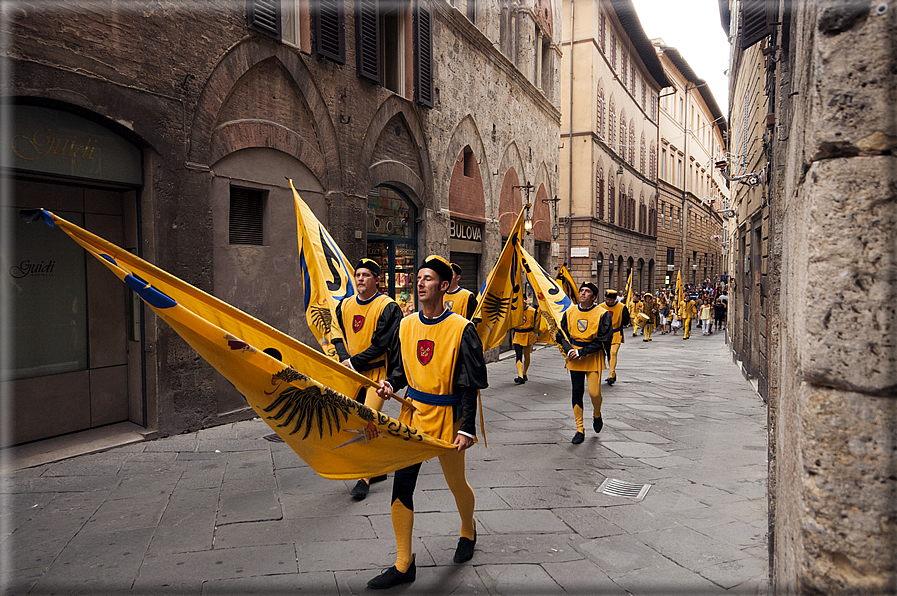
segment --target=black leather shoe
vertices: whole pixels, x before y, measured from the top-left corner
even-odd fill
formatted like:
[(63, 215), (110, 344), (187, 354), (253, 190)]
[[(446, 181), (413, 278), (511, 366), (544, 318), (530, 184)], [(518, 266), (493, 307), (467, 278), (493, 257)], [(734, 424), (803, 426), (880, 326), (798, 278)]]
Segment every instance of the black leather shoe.
[(394, 565), (368, 582), (367, 586), (372, 589), (387, 589), (405, 583), (410, 583), (416, 580), (416, 566), (413, 559), (411, 565), (405, 573), (399, 572)]
[(603, 427), (603, 421), (601, 416), (593, 418), (593, 429), (595, 433), (600, 433)]
[(607, 384), (612, 386), (615, 382), (616, 381), (616, 377), (608, 377), (606, 381)]
[(474, 549), (476, 542), (476, 530), (473, 540), (464, 537), (460, 537), (453, 559), (455, 563), (463, 563), (470, 560), (474, 553)]
[(571, 443), (576, 444), (581, 444), (584, 440), (584, 434), (581, 432), (576, 432), (571, 441)]
[(519, 377), (516, 377), (514, 380), (515, 384), (522, 384), (525, 382), (523, 378)]
[(528, 379), (527, 375), (524, 374), (522, 378), (524, 382), (528, 381)]
[(387, 479), (387, 475), (385, 473), (384, 475), (376, 476), (371, 478), (370, 481), (371, 484), (381, 482), (386, 480)]
[(357, 501), (364, 500), (369, 492), (369, 484), (362, 479), (359, 479), (354, 488), (350, 491), (350, 495)]

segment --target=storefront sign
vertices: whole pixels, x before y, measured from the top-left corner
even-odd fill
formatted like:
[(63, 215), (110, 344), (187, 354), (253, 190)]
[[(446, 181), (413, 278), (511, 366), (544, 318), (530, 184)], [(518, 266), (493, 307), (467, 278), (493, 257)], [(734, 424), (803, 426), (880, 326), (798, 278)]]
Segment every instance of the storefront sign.
[(466, 222), (452, 219), (450, 223), (450, 238), (454, 239), (478, 242), (482, 242), (482, 238), (483, 228), (481, 224)]
[(97, 123), (62, 111), (36, 106), (17, 105), (14, 109), (14, 127), (10, 130), (4, 130), (2, 141), (10, 151), (12, 167), (20, 170), (136, 185), (142, 185), (142, 160), (140, 150), (130, 142)]

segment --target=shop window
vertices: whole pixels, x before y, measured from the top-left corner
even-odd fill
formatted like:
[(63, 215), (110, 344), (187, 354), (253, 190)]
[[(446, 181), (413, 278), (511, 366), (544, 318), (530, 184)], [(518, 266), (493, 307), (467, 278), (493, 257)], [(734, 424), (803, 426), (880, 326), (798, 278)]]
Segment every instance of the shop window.
[(264, 207), (267, 191), (231, 186), (230, 191), (229, 236), (229, 243), (236, 245), (263, 245), (264, 235), (263, 223)]
[(389, 186), (379, 186), (368, 192), (367, 231), (367, 256), (379, 263), (382, 269), (381, 291), (395, 299), (406, 315), (416, 309), (415, 275), (417, 250), (416, 231), (416, 210), (412, 203), (399, 191)]

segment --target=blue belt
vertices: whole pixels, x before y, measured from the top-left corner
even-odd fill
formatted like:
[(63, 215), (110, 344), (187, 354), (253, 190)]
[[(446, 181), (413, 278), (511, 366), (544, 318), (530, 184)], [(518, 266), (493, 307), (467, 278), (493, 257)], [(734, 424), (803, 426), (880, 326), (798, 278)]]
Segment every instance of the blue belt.
[(422, 392), (410, 387), (408, 389), (408, 396), (412, 399), (429, 405), (442, 406), (452, 406), (461, 404), (461, 395), (457, 394), (435, 394)]

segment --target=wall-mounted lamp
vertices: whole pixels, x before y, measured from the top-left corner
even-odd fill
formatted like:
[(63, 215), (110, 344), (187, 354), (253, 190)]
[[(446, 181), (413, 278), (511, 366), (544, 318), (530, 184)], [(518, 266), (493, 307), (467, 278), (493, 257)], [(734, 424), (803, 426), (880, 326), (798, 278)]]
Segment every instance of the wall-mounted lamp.
[(596, 262), (597, 265), (601, 265), (602, 263), (602, 259), (597, 259)]

